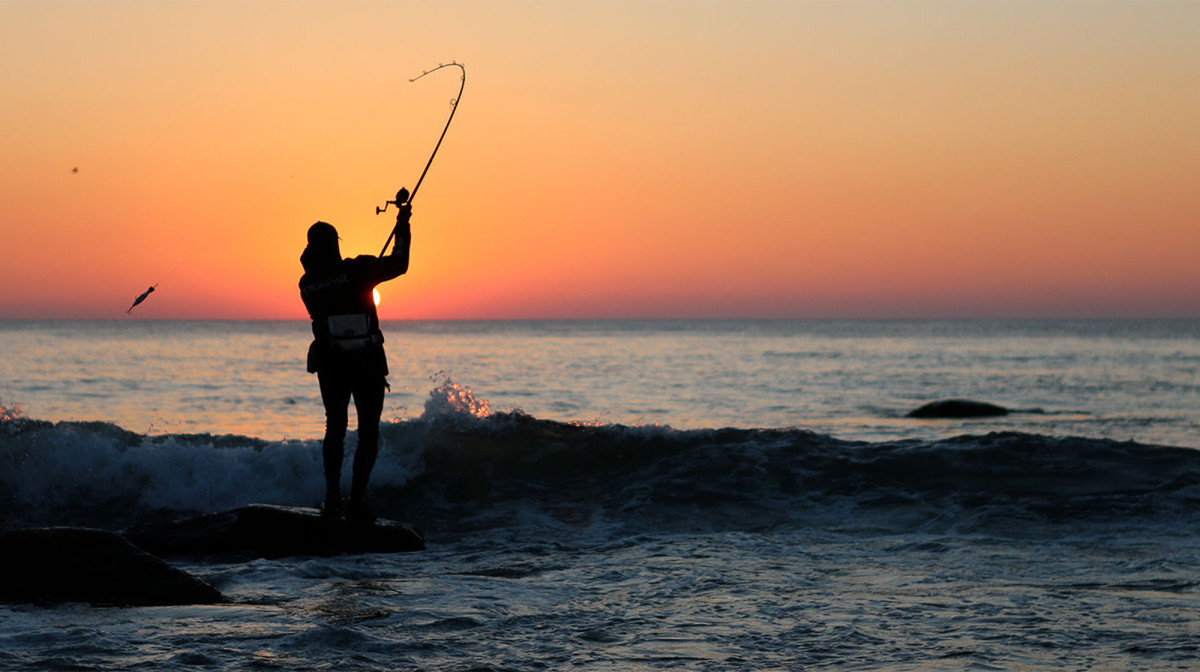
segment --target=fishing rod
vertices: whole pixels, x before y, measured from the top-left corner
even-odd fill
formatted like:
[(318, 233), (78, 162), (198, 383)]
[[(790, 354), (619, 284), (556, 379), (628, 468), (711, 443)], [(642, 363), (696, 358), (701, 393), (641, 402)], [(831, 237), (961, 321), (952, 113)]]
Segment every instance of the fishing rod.
[[(462, 64), (453, 61), (449, 63), (440, 64), (435, 68), (427, 71), (423, 71), (421, 75), (410, 79), (410, 84), (432, 73), (447, 67), (457, 67), (462, 71), (460, 86), (457, 96), (452, 100), (452, 110), (440, 136), (415, 186), (411, 192), (402, 187), (396, 194), (395, 200), (386, 201), (383, 207), (376, 207), (376, 215), (386, 211), (388, 205), (396, 205), (398, 209), (410, 205), (432, 163), (452, 121), (465, 86), (465, 68)], [(393, 229), (383, 247), (379, 256), (383, 256), (395, 235), (395, 229)]]

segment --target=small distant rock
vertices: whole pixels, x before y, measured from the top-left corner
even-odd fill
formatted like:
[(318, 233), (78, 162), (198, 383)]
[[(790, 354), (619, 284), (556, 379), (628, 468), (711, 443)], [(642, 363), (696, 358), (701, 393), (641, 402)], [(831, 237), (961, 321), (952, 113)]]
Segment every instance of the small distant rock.
[(0, 601), (39, 603), (76, 602), (121, 606), (146, 606), (212, 604), (225, 602), (224, 596), (209, 584), (139, 549), (117, 534), (101, 530), (82, 528), (30, 528), (0, 532)]
[(905, 417), (926, 419), (943, 418), (966, 418), (1006, 416), (1010, 413), (1009, 409), (990, 403), (970, 400), (956, 399), (950, 399), (931, 402), (909, 412)]

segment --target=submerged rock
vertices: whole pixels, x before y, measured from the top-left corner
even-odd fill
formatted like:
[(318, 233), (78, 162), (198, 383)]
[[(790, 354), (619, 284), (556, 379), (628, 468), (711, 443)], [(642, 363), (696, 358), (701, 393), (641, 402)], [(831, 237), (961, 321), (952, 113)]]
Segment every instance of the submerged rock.
[(343, 554), (412, 552), (425, 549), (424, 537), (409, 524), (379, 519), (372, 523), (322, 516), (317, 509), (256, 504), (170, 523), (142, 526), (126, 531), (125, 536), (142, 548), (161, 556), (275, 558), (304, 555), (327, 556)]
[(141, 606), (211, 604), (226, 601), (221, 593), (207, 583), (152, 556), (115, 533), (87, 528), (32, 528), (0, 532), (0, 602), (79, 602), (123, 606)]
[(950, 399), (931, 402), (909, 412), (905, 417), (918, 418), (962, 418), (1003, 416), (1009, 414), (1009, 409), (990, 403), (970, 400), (956, 399)]

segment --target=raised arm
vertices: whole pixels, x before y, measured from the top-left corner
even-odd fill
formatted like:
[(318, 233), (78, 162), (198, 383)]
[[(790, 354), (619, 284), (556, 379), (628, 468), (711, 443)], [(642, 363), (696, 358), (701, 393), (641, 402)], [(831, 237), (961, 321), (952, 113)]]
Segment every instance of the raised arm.
[(379, 258), (376, 267), (376, 282), (381, 283), (404, 274), (408, 270), (410, 253), (411, 237), (410, 221), (411, 213), (411, 205), (406, 205), (401, 207), (396, 219), (396, 225), (394, 231), (394, 243), (391, 253)]

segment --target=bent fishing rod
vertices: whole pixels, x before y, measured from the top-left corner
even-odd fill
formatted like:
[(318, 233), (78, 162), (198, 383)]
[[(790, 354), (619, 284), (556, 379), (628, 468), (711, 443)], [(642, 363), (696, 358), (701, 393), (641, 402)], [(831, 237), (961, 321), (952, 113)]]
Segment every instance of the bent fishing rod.
[[(421, 75), (410, 79), (410, 84), (432, 73), (447, 67), (458, 67), (462, 72), (460, 86), (457, 96), (453, 99), (451, 112), (440, 136), (416, 184), (411, 192), (402, 187), (396, 194), (395, 200), (386, 201), (383, 207), (376, 207), (376, 215), (386, 211), (388, 205), (395, 205), (401, 210), (406, 206), (410, 205), (430, 167), (450, 126), (465, 87), (465, 68), (462, 64), (452, 61), (427, 71), (423, 71)], [(395, 235), (394, 227), (382, 249), (379, 256), (383, 256)], [(397, 214), (397, 224), (401, 215)]]

